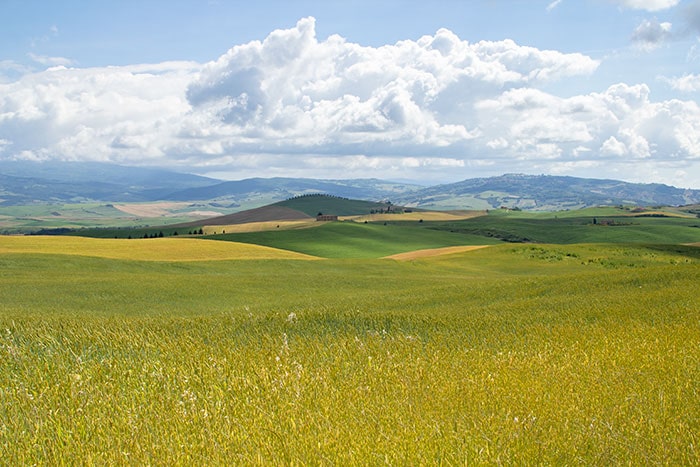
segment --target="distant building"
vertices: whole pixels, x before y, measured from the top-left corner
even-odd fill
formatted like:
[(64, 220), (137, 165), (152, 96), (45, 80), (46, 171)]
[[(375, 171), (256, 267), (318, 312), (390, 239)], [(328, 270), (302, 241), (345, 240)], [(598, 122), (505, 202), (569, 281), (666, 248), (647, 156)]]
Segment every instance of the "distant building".
[(316, 221), (336, 221), (338, 220), (338, 216), (336, 215), (328, 215), (320, 214), (316, 216)]

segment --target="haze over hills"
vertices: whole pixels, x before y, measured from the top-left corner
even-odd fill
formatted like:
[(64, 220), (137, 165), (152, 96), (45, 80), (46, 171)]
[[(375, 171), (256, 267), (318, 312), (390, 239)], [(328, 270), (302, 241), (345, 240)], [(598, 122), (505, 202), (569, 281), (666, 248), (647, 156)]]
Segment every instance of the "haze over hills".
[(168, 199), (171, 193), (185, 189), (212, 185), (221, 182), (211, 178), (159, 169), (130, 167), (94, 162), (56, 162), (6, 161), (0, 160), (0, 206), (43, 203), (77, 203), (94, 201), (139, 202)]
[(455, 183), (430, 187), (399, 197), (397, 201), (404, 204), (429, 208), (460, 209), (467, 207), (474, 209), (486, 209), (497, 208), (502, 206), (527, 210), (553, 210), (576, 209), (595, 206), (638, 205), (642, 206), (661, 205), (675, 206), (700, 203), (700, 190), (682, 189), (660, 184), (640, 184), (611, 180), (589, 179), (565, 176), (507, 174), (496, 177), (470, 179)]
[(638, 184), (619, 181), (557, 176), (510, 174), (495, 177), (470, 179), (455, 183), (426, 187), (377, 179), (323, 180), (300, 178), (257, 178), (235, 181), (223, 181), (210, 178), (158, 169), (127, 167), (100, 163), (0, 161), (0, 206), (33, 204), (99, 202), (137, 202), (217, 200), (230, 206), (261, 206), (301, 195), (319, 193), (349, 198), (374, 201), (387, 200), (406, 206), (436, 209), (491, 209), (505, 207), (527, 210), (551, 210), (574, 209), (603, 205), (683, 205), (700, 203), (700, 190), (677, 188), (660, 184)]
[(208, 200), (216, 198), (248, 198), (255, 194), (266, 194), (273, 199), (282, 200), (303, 194), (324, 193), (336, 196), (358, 199), (378, 200), (397, 196), (419, 190), (422, 186), (410, 184), (393, 182), (377, 179), (324, 180), (300, 178), (254, 178), (236, 181), (226, 181), (214, 185), (187, 189), (173, 193), (169, 196), (169, 200)]

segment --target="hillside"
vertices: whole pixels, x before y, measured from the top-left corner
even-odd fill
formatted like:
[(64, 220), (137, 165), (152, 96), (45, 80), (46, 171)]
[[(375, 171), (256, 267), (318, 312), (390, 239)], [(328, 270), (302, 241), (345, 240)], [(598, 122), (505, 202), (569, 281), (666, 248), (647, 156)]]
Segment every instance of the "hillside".
[(0, 207), (24, 205), (87, 203), (131, 203), (161, 201), (214, 201), (227, 207), (240, 209), (262, 206), (302, 195), (325, 193), (341, 197), (371, 200), (391, 199), (399, 195), (418, 190), (421, 186), (375, 179), (325, 180), (305, 178), (255, 178), (232, 181), (226, 181), (154, 168), (128, 167), (96, 162), (52, 162), (0, 161)]
[(259, 222), (294, 220), (312, 218), (306, 213), (283, 206), (277, 205), (270, 205), (221, 216), (168, 226), (171, 227), (196, 227), (204, 225), (212, 226), (241, 224)]
[(396, 201), (406, 205), (437, 209), (491, 209), (503, 207), (531, 210), (543, 210), (550, 211), (586, 208), (584, 207), (626, 205), (649, 206), (661, 205), (676, 206), (696, 203), (700, 202), (700, 190), (682, 189), (660, 184), (644, 184), (630, 183), (614, 180), (587, 179), (563, 176), (507, 174), (499, 177), (469, 179), (456, 183), (430, 187), (398, 197)]
[(187, 189), (170, 194), (168, 199), (177, 200), (202, 200), (217, 199), (239, 201), (254, 198), (268, 199), (272, 201), (279, 201), (306, 194), (320, 194), (325, 193), (341, 197), (372, 200), (389, 199), (399, 194), (404, 194), (422, 188), (416, 185), (398, 183), (375, 179), (327, 180), (300, 178), (278, 178), (254, 178), (241, 180), (220, 182), (214, 185)]
[(377, 258), (419, 250), (468, 245), (491, 245), (499, 243), (497, 239), (457, 232), (418, 227), (418, 222), (409, 226), (396, 224), (343, 222), (319, 223), (314, 229), (273, 230), (249, 233), (229, 233), (203, 237), (213, 240), (230, 241), (240, 243), (249, 243), (326, 258)]
[(317, 194), (319, 195), (307, 195), (295, 197), (275, 204), (277, 206), (281, 206), (297, 210), (305, 213), (310, 216), (314, 217), (319, 213), (342, 216), (352, 216), (369, 214), (376, 211), (385, 211), (398, 208), (393, 207), (391, 203), (379, 202), (373, 202), (355, 199), (349, 199), (336, 196)]
[(329, 195), (314, 194), (312, 195), (304, 195), (268, 205), (231, 214), (184, 223), (176, 224), (168, 227), (193, 227), (205, 225), (212, 226), (232, 225), (259, 222), (298, 220), (315, 218), (317, 214), (322, 213), (341, 216), (351, 216), (368, 214), (375, 211), (386, 211), (392, 204), (347, 199)]
[[(679, 188), (660, 184), (641, 184), (618, 181), (556, 176), (511, 174), (486, 178), (477, 178), (428, 187), (376, 179), (325, 180), (305, 178), (255, 178), (233, 181), (225, 181), (153, 168), (125, 167), (99, 163), (0, 161), (0, 208), (24, 205), (87, 203), (96, 204), (161, 202), (192, 202), (208, 206), (206, 210), (217, 206), (226, 212), (259, 207), (307, 195), (326, 194), (337, 197), (373, 201), (388, 200), (405, 206), (439, 210), (463, 209), (478, 210), (496, 209), (502, 207), (542, 211), (566, 210), (597, 206), (676, 206), (700, 203), (700, 190)], [(303, 205), (302, 211), (311, 216), (330, 209)], [(344, 215), (364, 214), (363, 208)], [(283, 205), (294, 209), (298, 207)]]
[(50, 162), (4, 161), (0, 160), (0, 205), (7, 206), (30, 204), (69, 203), (78, 203), (99, 201), (122, 202), (139, 202), (168, 199), (170, 193), (187, 188), (192, 188), (215, 184), (217, 180), (190, 174), (184, 174), (162, 169), (128, 167), (92, 162)]

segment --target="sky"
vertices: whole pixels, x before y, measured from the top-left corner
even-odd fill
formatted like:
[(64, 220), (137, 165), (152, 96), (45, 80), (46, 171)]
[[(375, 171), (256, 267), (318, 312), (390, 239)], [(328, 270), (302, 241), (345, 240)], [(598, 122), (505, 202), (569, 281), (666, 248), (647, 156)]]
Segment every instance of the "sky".
[(700, 0), (507, 0), (375, 1), (91, 0), (0, 0), (0, 160), (101, 161), (133, 166), (151, 166), (233, 180), (255, 177), (376, 178), (429, 185), (511, 173), (565, 175), (700, 188)]

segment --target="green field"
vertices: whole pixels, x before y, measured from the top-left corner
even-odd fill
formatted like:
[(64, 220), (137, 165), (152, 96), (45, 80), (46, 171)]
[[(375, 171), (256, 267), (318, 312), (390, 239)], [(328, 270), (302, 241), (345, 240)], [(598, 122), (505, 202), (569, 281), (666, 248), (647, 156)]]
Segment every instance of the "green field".
[(643, 243), (676, 244), (700, 242), (700, 220), (696, 218), (603, 216), (559, 217), (528, 214), (505, 214), (496, 212), (489, 215), (458, 221), (406, 222), (401, 220), (363, 224), (351, 222), (327, 223), (311, 229), (291, 230), (273, 230), (262, 232), (211, 235), (206, 238), (257, 244), (329, 258), (376, 258), (413, 250), (462, 245), (491, 245), (504, 242), (519, 243), (575, 244), (580, 243)]
[[(317, 261), (290, 259), (203, 259), (199, 250), (214, 243), (248, 252), (242, 245), (184, 239), (113, 240), (94, 251), (134, 250), (135, 241), (155, 246), (148, 259), (132, 251), (118, 258), (76, 254), (89, 246), (62, 242), (99, 241), (64, 237), (20, 251), (0, 237), (0, 371), (0, 457), (6, 465), (121, 464), (197, 465), (226, 464), (399, 464), (633, 464), (697, 465), (700, 461), (700, 307), (696, 296), (700, 275), (700, 248), (665, 244), (501, 244), (469, 252), (404, 262), (379, 259), (329, 259)], [(407, 235), (381, 225), (357, 224), (377, 257), (393, 249), (395, 235)], [(327, 249), (343, 222), (311, 230)], [(410, 226), (417, 246), (429, 243), (425, 234), (465, 235)], [(354, 256), (358, 247), (342, 246), (343, 256)]]
[[(236, 209), (243, 209), (243, 207), (234, 208), (213, 203), (202, 202), (198, 203), (125, 203), (137, 210), (131, 214), (118, 209), (112, 204), (107, 203), (53, 204), (22, 205), (16, 206), (0, 206), (0, 234), (30, 233), (48, 229), (72, 229), (79, 231), (93, 232), (91, 236), (99, 236), (107, 231), (107, 237), (122, 236), (121, 233), (136, 229), (142, 232), (151, 231), (157, 226), (161, 228), (166, 225), (201, 219), (202, 215), (194, 214), (198, 211), (212, 212), (229, 213)], [(151, 213), (137, 213), (140, 206), (162, 206), (161, 212)]]
[(491, 244), (500, 243), (496, 240), (480, 236), (421, 228), (419, 222), (403, 223), (357, 223), (348, 221), (325, 223), (313, 228), (292, 230), (274, 230), (263, 232), (211, 235), (205, 238), (263, 245), (326, 258), (376, 258), (409, 251), (450, 246)]
[(537, 215), (520, 213), (504, 214), (496, 212), (489, 215), (457, 222), (431, 224), (433, 228), (455, 232), (499, 238), (508, 241), (518, 241), (567, 244), (576, 243), (635, 243), (639, 242), (654, 243), (690, 243), (700, 241), (700, 218), (659, 217), (633, 217), (621, 215), (605, 215), (605, 210), (598, 210), (599, 215), (594, 214), (586, 216), (565, 213), (561, 217), (556, 213), (541, 214)]

